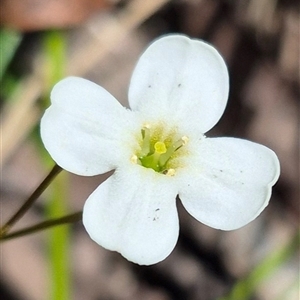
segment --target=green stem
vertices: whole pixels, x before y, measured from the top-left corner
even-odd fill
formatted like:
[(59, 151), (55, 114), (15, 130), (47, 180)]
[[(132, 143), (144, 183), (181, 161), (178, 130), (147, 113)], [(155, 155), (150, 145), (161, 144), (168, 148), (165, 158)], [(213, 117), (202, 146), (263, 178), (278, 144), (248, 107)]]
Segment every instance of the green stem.
[(12, 233), (0, 237), (0, 242), (2, 242), (34, 233), (56, 226), (61, 225), (72, 223), (82, 220), (82, 211), (75, 213), (58, 218), (45, 221), (37, 224)]
[(6, 235), (13, 225), (22, 217), (38, 198), (45, 190), (53, 180), (62, 170), (62, 168), (57, 165), (56, 164), (48, 175), (32, 194), (24, 203), (14, 215), (1, 227), (0, 232), (0, 238), (1, 238)]

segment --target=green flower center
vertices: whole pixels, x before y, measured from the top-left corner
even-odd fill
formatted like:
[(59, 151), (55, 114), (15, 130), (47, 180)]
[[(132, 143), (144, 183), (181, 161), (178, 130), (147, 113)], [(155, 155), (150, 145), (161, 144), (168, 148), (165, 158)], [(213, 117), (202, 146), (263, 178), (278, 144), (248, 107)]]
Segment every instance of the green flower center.
[(176, 130), (172, 130), (166, 134), (164, 132), (163, 126), (157, 126), (152, 129), (149, 125), (145, 125), (141, 130), (141, 135), (140, 150), (132, 157), (132, 161), (141, 165), (146, 168), (150, 168), (157, 172), (168, 175), (173, 176), (175, 173), (175, 169), (177, 165), (174, 159), (183, 154), (182, 148), (188, 142), (188, 138), (184, 136), (180, 138), (176, 138)]

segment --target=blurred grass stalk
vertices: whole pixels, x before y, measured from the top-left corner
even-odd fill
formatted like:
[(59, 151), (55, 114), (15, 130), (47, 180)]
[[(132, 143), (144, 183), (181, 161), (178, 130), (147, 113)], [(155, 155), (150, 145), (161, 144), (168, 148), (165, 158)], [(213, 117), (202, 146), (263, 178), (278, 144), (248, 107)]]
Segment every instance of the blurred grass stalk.
[[(71, 252), (70, 225), (63, 224), (65, 226), (57, 226), (51, 229), (47, 234), (49, 235), (48, 254), (48, 260), (50, 268), (50, 292), (48, 298), (52, 300), (72, 299), (72, 292), (71, 263), (70, 254)], [(53, 184), (53, 188), (47, 208), (47, 218), (51, 219), (60, 216), (68, 214), (67, 204), (66, 201), (68, 198), (68, 174), (63, 171)]]
[[(50, 281), (51, 279), (50, 292), (48, 298), (52, 300), (71, 299), (71, 287), (70, 254), (71, 250), (70, 239), (70, 225), (54, 227), (49, 233), (48, 259), (50, 270)], [(45, 98), (43, 105), (49, 106), (49, 97), (50, 91), (55, 83), (62, 79), (65, 75), (66, 63), (66, 51), (67, 45), (65, 32), (60, 31), (50, 31), (45, 33), (44, 38), (43, 50), (44, 54), (44, 62), (43, 67), (45, 83)], [(68, 214), (67, 200), (68, 198), (68, 174), (63, 171), (53, 183), (51, 191), (48, 200), (46, 211), (46, 218), (51, 219)], [(49, 166), (49, 155), (42, 156), (46, 166)]]
[(2, 80), (3, 76), (17, 49), (22, 39), (22, 35), (19, 32), (7, 29), (2, 28), (0, 31), (0, 80)]
[[(276, 250), (270, 254), (254, 268), (250, 274), (245, 278), (237, 282), (231, 291), (227, 296), (217, 299), (219, 300), (248, 300), (252, 298), (259, 287), (273, 274), (277, 271), (277, 269), (285, 263), (294, 255), (299, 251), (300, 237), (300, 231), (297, 231), (296, 233), (286, 245), (281, 248)], [(280, 299), (286, 299), (285, 295), (280, 295)], [(285, 292), (289, 292), (288, 290)]]

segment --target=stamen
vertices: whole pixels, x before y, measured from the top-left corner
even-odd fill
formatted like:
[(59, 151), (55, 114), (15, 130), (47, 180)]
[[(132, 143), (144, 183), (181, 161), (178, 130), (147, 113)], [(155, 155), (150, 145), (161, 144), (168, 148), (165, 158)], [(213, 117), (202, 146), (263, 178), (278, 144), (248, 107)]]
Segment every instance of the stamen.
[(161, 156), (159, 162), (162, 166), (166, 164), (167, 162), (171, 157), (174, 153), (176, 151), (183, 146), (188, 142), (188, 137), (184, 136), (183, 137), (168, 148), (166, 152), (162, 155)]
[(142, 142), (141, 149), (141, 156), (143, 156), (147, 155), (150, 151), (150, 126), (149, 124), (145, 124), (141, 131), (143, 140)]

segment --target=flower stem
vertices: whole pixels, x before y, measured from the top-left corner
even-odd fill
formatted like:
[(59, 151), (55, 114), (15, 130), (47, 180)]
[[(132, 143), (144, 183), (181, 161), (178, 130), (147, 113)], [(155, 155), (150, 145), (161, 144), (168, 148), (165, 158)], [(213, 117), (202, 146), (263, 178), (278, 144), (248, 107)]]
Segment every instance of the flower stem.
[(1, 227), (0, 232), (0, 239), (5, 236), (14, 224), (22, 217), (38, 198), (45, 190), (56, 176), (62, 171), (61, 167), (57, 165), (55, 165), (49, 174), (31, 195), (24, 203), (14, 215)]
[(48, 220), (37, 224), (12, 233), (11, 234), (3, 235), (0, 238), (0, 242), (2, 242), (19, 237), (20, 237), (37, 232), (43, 230), (48, 229), (55, 226), (72, 223), (79, 221), (82, 219), (82, 211), (80, 211), (75, 213), (58, 218)]

